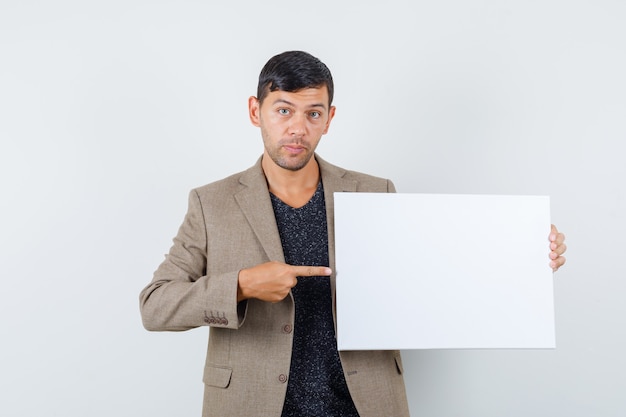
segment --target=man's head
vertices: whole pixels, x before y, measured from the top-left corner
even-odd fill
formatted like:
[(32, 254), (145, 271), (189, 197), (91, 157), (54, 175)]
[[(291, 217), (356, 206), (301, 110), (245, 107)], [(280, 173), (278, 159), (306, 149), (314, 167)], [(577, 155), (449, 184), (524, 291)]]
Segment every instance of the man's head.
[(259, 79), (258, 96), (249, 98), (248, 104), (250, 120), (254, 126), (260, 127), (265, 149), (264, 165), (273, 161), (274, 165), (289, 171), (299, 171), (307, 166), (312, 167), (311, 162), (317, 146), (322, 136), (327, 132), (336, 109), (331, 105), (332, 99), (333, 83), (330, 71), (321, 61), (307, 53), (298, 51), (290, 51), (275, 56), (269, 60), (262, 70)]
[(306, 52), (300, 51), (287, 51), (272, 57), (265, 65), (261, 71), (257, 91), (257, 98), (261, 104), (269, 92), (280, 90), (280, 91), (295, 92), (307, 88), (321, 88), (325, 86), (327, 90), (329, 99), (328, 106), (332, 105), (334, 89), (333, 79), (330, 71), (326, 65), (317, 58)]

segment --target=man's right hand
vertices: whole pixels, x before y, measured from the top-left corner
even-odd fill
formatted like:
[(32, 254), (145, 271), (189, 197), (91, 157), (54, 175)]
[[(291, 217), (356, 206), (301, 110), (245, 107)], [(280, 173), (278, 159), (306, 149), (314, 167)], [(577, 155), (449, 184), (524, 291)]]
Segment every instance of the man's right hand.
[(256, 298), (264, 301), (273, 302), (278, 302), (285, 298), (289, 292), (297, 283), (297, 277), (324, 276), (330, 276), (332, 272), (330, 268), (318, 266), (295, 266), (276, 261), (272, 261), (249, 268), (241, 270), (238, 277), (238, 289), (237, 300), (240, 301), (251, 298)]

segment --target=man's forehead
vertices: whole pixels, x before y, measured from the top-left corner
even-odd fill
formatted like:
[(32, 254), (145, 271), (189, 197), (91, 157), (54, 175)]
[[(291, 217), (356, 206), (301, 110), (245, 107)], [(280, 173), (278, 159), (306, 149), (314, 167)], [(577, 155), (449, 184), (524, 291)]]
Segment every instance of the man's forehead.
[(322, 86), (320, 87), (310, 87), (291, 92), (280, 90), (270, 92), (266, 97), (265, 101), (272, 104), (281, 103), (287, 103), (295, 105), (301, 105), (309, 107), (319, 107), (328, 108), (328, 91), (326, 86)]

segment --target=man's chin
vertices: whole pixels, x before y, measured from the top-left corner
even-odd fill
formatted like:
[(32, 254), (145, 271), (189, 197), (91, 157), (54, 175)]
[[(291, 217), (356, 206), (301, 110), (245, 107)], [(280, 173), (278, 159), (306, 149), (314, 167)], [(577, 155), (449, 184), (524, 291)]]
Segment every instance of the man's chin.
[(302, 169), (307, 165), (305, 164), (296, 164), (298, 165), (290, 164), (283, 164), (278, 166), (282, 167), (281, 168), (291, 171), (296, 172)]
[(310, 154), (303, 157), (284, 157), (274, 161), (278, 166), (284, 169), (291, 171), (298, 171), (304, 168), (309, 162), (311, 160), (312, 154)]

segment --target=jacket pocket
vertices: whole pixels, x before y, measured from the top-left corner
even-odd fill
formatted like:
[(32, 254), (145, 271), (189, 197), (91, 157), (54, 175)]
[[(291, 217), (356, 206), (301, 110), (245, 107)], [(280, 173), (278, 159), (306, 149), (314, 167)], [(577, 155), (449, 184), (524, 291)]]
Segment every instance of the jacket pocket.
[(229, 386), (232, 374), (232, 368), (214, 366), (212, 365), (206, 365), (204, 371), (203, 378), (203, 382), (207, 385), (216, 387), (221, 388), (226, 388)]

